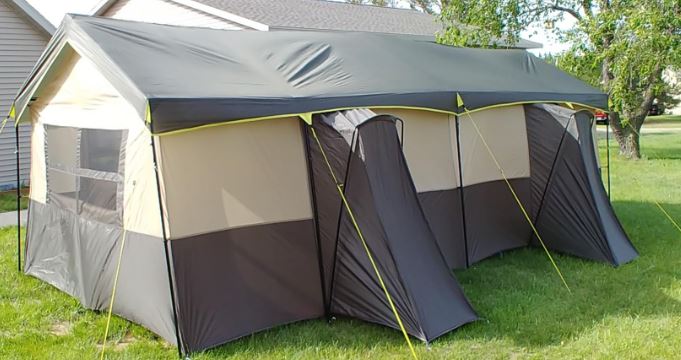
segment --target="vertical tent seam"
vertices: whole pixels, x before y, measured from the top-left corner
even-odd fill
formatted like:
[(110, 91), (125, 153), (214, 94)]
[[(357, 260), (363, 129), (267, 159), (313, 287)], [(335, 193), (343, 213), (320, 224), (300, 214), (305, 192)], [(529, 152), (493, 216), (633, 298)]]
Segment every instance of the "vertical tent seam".
[(557, 150), (552, 163), (549, 175), (540, 200), (536, 215), (533, 222), (537, 223), (539, 219), (543, 209), (545, 197), (547, 194), (550, 187), (555, 174), (555, 167), (559, 157), (560, 157), (563, 148), (563, 144), (568, 128), (570, 124), (573, 120), (575, 116), (570, 116), (570, 117), (563, 130), (560, 141), (558, 145)]
[[(339, 205), (337, 226), (334, 247), (332, 268), (329, 299), (330, 307), (333, 300), (333, 295), (335, 287), (337, 260), (337, 256), (340, 232), (340, 227), (342, 222), (343, 210), (343, 204), (342, 201)], [(339, 184), (333, 172), (331, 173), (334, 183), (334, 185), (342, 187), (343, 194), (345, 194), (347, 181), (349, 176), (350, 161), (351, 161), (356, 133), (356, 128), (350, 142), (348, 155), (346, 163), (346, 168), (344, 182)], [(322, 150), (322, 155), (328, 166), (331, 166), (324, 152)], [(315, 132), (314, 136), (317, 141), (318, 139)], [(309, 128), (313, 129), (311, 124)]]
[(159, 205), (161, 227), (163, 239), (163, 244), (165, 256), (168, 280), (173, 316), (173, 320), (177, 345), (178, 357), (182, 359), (183, 351), (183, 345), (180, 333), (178, 319), (178, 313), (175, 295), (175, 284), (171, 269), (168, 236), (167, 238), (164, 216), (163, 202), (161, 194), (160, 175), (158, 165), (154, 135), (151, 133), (151, 141), (153, 164), (156, 180)]
[(498, 169), (525, 218), (531, 227), (541, 244), (550, 261), (560, 278), (563, 284), (570, 294), (571, 291), (562, 273), (558, 267), (535, 226), (526, 210), (505, 174), (503, 169), (488, 144), (477, 125), (463, 103), (463, 101), (458, 93), (457, 96), (458, 104), (463, 107), (465, 113), (468, 117), (487, 151)]
[(397, 310), (394, 304), (376, 264), (361, 231), (347, 200), (339, 184), (322, 146), (320, 141), (316, 134), (314, 128), (310, 126), (311, 131), (328, 167), (330, 173), (334, 180), (338, 192), (358, 235), (366, 252), (367, 256), (370, 261), (374, 271), (385, 294), (392, 311), (394, 314), (401, 331), (410, 350), (413, 358), (418, 360), (418, 357), (408, 335)]
[(326, 289), (326, 273), (324, 269), (323, 256), (320, 239), (320, 234), (318, 218), (319, 217), (318, 212), (316, 196), (316, 189), (314, 183), (314, 176), (313, 172), (309, 137), (305, 125), (301, 123), (301, 132), (304, 137), (306, 154), (309, 188), (311, 195), (311, 202), (313, 214), (313, 221), (315, 229), (315, 239), (317, 250), (318, 263), (321, 289), (322, 300), (324, 309), (324, 315), (328, 320), (330, 317), (330, 311), (329, 298), (327, 298)]

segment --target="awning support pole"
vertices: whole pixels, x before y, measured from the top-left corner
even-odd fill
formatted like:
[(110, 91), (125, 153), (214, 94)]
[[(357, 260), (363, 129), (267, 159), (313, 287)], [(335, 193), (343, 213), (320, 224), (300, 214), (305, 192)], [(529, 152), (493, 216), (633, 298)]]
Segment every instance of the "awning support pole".
[(606, 155), (607, 177), (607, 187), (608, 199), (611, 200), (611, 178), (610, 165), (611, 167), (610, 160), (610, 143), (609, 139), (610, 125), (610, 121), (609, 117), (607, 118), (606, 119)]
[[(18, 272), (22, 272), (21, 245), (21, 187), (20, 164), (19, 139), (19, 127), (15, 125), (15, 145), (16, 167), (16, 179), (17, 185), (16, 191), (17, 213), (17, 268)], [(3, 124), (3, 130), (5, 125), (7, 120)], [(2, 130), (0, 128), (0, 133)]]
[(460, 200), (462, 219), (463, 235), (464, 241), (465, 263), (466, 268), (470, 267), (467, 232), (467, 223), (465, 213), (465, 203), (463, 178), (462, 169), (462, 161), (460, 141), (460, 125), (459, 116), (455, 115), (456, 144), (457, 150), (458, 164), (459, 186)]
[(178, 314), (176, 303), (174, 282), (172, 274), (172, 268), (170, 262), (169, 244), (166, 230), (166, 226), (164, 218), (164, 210), (160, 182), (160, 178), (155, 141), (155, 135), (151, 134), (151, 141), (153, 164), (155, 173), (159, 206), (161, 226), (165, 256), (166, 266), (173, 316), (173, 320), (177, 345), (178, 357), (183, 358), (183, 348), (179, 331)]

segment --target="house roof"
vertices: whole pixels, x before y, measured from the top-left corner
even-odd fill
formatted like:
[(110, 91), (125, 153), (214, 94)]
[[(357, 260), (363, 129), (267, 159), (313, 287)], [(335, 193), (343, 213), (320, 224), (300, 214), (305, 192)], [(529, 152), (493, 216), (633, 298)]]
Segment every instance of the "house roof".
[(8, 0), (7, 2), (15, 9), (25, 16), (31, 22), (41, 31), (43, 31), (46, 35), (50, 36), (55, 33), (56, 28), (31, 5), (27, 1), (23, 0)]
[[(345, 2), (322, 0), (169, 0), (200, 10), (213, 9), (262, 24), (272, 30), (305, 30), (352, 31), (386, 33), (422, 36), (433, 38), (436, 33), (441, 30), (442, 26), (433, 15), (410, 9), (353, 4)], [(525, 49), (534, 48), (540, 48), (541, 44), (528, 40), (522, 39), (512, 47)], [(95, 11), (94, 15), (101, 15), (118, 0), (102, 0)]]
[(468, 110), (473, 111), (487, 107), (513, 103), (549, 102), (568, 102), (598, 108), (607, 108), (607, 95), (523, 50), (518, 49), (496, 50), (445, 46), (419, 37), (377, 33), (310, 31), (230, 31), (196, 27), (185, 27), (70, 15), (62, 24), (15, 102), (20, 118), (30, 100), (41, 95), (36, 91), (52, 65), (59, 62), (61, 50), (67, 43), (92, 62), (137, 110), (142, 118), (149, 119), (154, 134), (230, 121), (259, 119), (294, 114), (305, 116), (334, 109), (369, 107), (402, 107), (428, 109), (450, 113), (461, 112), (456, 98), (462, 97)]

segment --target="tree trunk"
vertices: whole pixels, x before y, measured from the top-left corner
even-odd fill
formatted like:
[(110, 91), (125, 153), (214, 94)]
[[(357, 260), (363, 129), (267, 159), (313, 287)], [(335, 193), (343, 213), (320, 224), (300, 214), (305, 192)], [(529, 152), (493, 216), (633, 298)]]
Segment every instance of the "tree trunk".
[(609, 113), (609, 119), (613, 132), (613, 134), (619, 146), (619, 154), (624, 157), (637, 160), (641, 159), (640, 144), (640, 132), (645, 116), (632, 116), (631, 120), (624, 126), (622, 124), (620, 114), (616, 112)]
[(640, 144), (640, 137), (638, 133), (634, 132), (630, 132), (623, 140), (620, 144), (620, 154), (628, 158), (632, 159), (637, 160), (641, 159)]

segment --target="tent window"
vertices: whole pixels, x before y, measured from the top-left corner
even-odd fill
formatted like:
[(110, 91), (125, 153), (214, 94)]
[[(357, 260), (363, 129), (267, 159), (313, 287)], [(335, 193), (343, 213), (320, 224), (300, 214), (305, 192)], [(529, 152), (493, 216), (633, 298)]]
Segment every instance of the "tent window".
[(123, 176), (122, 162), (123, 154), (122, 147), (127, 136), (127, 131), (120, 130), (83, 129), (47, 125), (45, 129), (46, 135), (48, 202), (86, 218), (110, 224), (120, 224), (122, 220), (122, 206)]
[(77, 129), (73, 128), (52, 126), (46, 126), (46, 141), (48, 145), (46, 153), (47, 164), (48, 168), (61, 169), (61, 170), (73, 172), (77, 165), (78, 156), (77, 149), (74, 145), (78, 142), (79, 133)]
[(78, 178), (72, 174), (67, 173), (58, 169), (48, 168), (47, 175), (48, 179), (49, 201), (62, 208), (75, 212), (77, 208), (77, 200)]
[(94, 129), (82, 129), (80, 143), (80, 164), (81, 168), (107, 172), (118, 173), (120, 154), (122, 131)]

